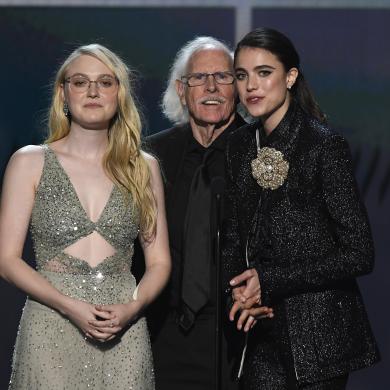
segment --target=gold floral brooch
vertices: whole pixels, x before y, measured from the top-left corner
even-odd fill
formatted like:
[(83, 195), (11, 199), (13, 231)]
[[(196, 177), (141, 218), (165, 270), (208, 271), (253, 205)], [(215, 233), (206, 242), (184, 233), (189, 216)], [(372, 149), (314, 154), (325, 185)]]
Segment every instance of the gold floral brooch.
[(287, 177), (289, 167), (289, 163), (284, 158), (283, 153), (273, 148), (267, 147), (260, 148), (259, 131), (258, 129), (256, 130), (257, 158), (251, 161), (252, 175), (257, 182), (259, 186), (265, 189), (269, 189), (274, 190), (280, 187), (284, 182)]

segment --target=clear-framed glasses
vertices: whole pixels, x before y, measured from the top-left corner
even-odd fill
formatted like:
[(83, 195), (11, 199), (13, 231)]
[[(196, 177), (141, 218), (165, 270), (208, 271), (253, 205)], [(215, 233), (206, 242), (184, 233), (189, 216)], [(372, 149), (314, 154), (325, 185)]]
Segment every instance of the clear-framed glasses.
[(114, 77), (110, 75), (103, 75), (99, 77), (95, 80), (91, 80), (87, 77), (82, 75), (74, 75), (65, 79), (65, 82), (69, 84), (70, 89), (74, 92), (78, 93), (82, 93), (88, 91), (92, 83), (95, 83), (96, 87), (101, 91), (107, 93), (113, 93), (117, 91), (118, 84), (118, 80)]
[(209, 76), (212, 76), (217, 84), (228, 85), (234, 83), (235, 79), (234, 75), (232, 73), (225, 71), (227, 72), (204, 73), (192, 73), (181, 77), (181, 81), (191, 87), (204, 85), (207, 81)]

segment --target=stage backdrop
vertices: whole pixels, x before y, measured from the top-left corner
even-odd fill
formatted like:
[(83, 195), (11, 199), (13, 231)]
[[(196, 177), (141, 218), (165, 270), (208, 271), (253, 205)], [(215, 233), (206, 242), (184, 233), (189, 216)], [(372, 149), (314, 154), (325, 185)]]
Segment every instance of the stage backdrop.
[[(390, 380), (386, 370), (390, 362), (390, 342), (389, 338), (390, 316), (386, 308), (390, 297), (386, 281), (390, 271), (387, 252), (389, 232), (390, 187), (390, 136), (387, 112), (390, 106), (389, 90), (390, 84), (390, 50), (388, 38), (390, 34), (390, 11), (386, 9), (330, 9), (280, 8), (254, 8), (250, 14), (252, 27), (263, 25), (279, 29), (291, 37), (301, 54), (303, 70), (331, 123), (349, 139), (353, 152), (357, 176), (371, 219), (377, 252), (377, 263), (374, 273), (359, 280), (384, 361), (373, 368), (352, 374), (348, 390), (386, 390), (390, 388)], [(136, 90), (145, 118), (144, 133), (158, 132), (169, 124), (160, 114), (159, 103), (170, 64), (180, 46), (196, 35), (211, 35), (234, 45), (237, 21), (234, 7), (199, 8), (67, 7), (0, 7), (0, 43), (2, 50), (0, 66), (1, 83), (0, 126), (0, 176), (12, 151), (26, 144), (43, 142), (46, 132), (45, 116), (50, 99), (50, 86), (56, 70), (63, 59), (76, 46), (97, 41), (119, 53), (138, 75)], [(25, 297), (14, 288), (0, 281), (3, 314), (0, 329), (0, 390), (6, 390), (9, 377), (12, 351), (22, 307)], [(25, 258), (33, 262), (29, 240), (25, 250)]]

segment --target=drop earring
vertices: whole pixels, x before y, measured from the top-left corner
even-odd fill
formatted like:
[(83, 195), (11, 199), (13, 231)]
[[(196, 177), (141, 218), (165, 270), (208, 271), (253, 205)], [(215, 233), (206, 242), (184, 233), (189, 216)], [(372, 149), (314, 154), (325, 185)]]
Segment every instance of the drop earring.
[(66, 117), (67, 116), (68, 118), (69, 112), (69, 108), (67, 102), (64, 102), (63, 109), (63, 111)]

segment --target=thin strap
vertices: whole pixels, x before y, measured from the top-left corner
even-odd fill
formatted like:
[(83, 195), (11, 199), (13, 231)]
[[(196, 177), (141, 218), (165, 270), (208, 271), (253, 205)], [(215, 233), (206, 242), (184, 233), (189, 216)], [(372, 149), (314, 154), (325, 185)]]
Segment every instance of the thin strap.
[(50, 148), (48, 144), (42, 144), (40, 145), (44, 151), (44, 170), (47, 169), (52, 169), (58, 165), (57, 159), (55, 154), (53, 150)]
[(68, 178), (70, 182), (70, 180), (67, 174), (62, 165), (59, 161), (57, 156), (54, 150), (47, 144), (43, 144), (42, 147), (44, 148), (45, 152), (45, 156), (47, 156), (47, 160), (57, 168), (59, 168), (59, 170), (63, 176), (65, 176), (68, 181)]
[(55, 157), (54, 155), (53, 157), (53, 152), (49, 146), (47, 145), (49, 144), (42, 144), (40, 145), (44, 151), (45, 158), (45, 160), (47, 156), (51, 156), (51, 158)]

